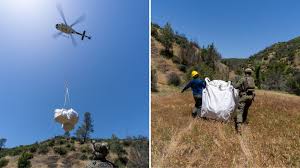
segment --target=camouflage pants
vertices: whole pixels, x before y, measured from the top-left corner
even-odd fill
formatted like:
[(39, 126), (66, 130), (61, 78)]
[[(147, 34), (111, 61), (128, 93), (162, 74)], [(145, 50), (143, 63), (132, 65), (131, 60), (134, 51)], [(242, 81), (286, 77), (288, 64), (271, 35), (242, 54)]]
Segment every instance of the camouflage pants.
[(248, 110), (252, 103), (252, 96), (244, 96), (240, 97), (240, 102), (239, 100), (238, 108), (236, 110), (236, 123), (243, 123), (247, 120)]

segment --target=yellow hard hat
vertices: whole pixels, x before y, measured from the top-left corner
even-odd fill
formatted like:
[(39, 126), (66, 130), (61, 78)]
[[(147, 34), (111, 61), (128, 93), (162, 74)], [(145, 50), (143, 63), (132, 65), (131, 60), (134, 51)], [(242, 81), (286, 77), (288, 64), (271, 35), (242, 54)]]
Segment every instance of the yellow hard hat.
[(192, 71), (191, 74), (192, 77), (196, 77), (194, 76), (198, 75), (200, 74), (196, 71)]

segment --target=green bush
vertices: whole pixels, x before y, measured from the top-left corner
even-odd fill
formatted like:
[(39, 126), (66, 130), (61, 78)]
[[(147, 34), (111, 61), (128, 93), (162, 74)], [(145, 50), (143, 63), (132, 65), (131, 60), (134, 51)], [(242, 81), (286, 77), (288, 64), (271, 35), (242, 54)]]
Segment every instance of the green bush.
[(39, 147), (38, 143), (36, 143), (30, 146), (29, 147), (29, 152), (34, 153), (36, 152)]
[(118, 158), (114, 160), (114, 162), (116, 165), (116, 166), (121, 168), (124, 167), (125, 168), (128, 162), (128, 158), (126, 157), (118, 157)]
[(30, 168), (31, 166), (30, 158), (31, 159), (33, 158), (33, 154), (24, 152), (19, 158), (18, 161), (18, 168)]
[(182, 64), (180, 64), (179, 66), (178, 64), (178, 69), (183, 72), (185, 73), (187, 70), (187, 66)]
[(177, 56), (173, 56), (172, 58), (172, 62), (176, 64), (180, 64), (181, 63), (181, 59)]
[(88, 146), (82, 146), (80, 150), (82, 153), (92, 153), (92, 149)]
[(47, 154), (49, 152), (48, 148), (49, 147), (45, 144), (42, 145), (41, 144), (38, 150), (38, 153), (41, 154)]
[(201, 79), (205, 79), (203, 78), (207, 77), (211, 80), (213, 80), (215, 76), (215, 74), (216, 72), (210, 67), (202, 63), (203, 64), (199, 64), (188, 69), (186, 75), (186, 79), (188, 82), (191, 78), (191, 72), (194, 70), (199, 72), (199, 76)]
[(173, 54), (173, 50), (167, 50), (165, 49), (160, 51), (160, 55), (161, 55), (169, 59), (173, 57), (174, 55)]
[(22, 147), (17, 147), (13, 149), (10, 150), (12, 151), (9, 151), (9, 155), (11, 156), (15, 156), (19, 155), (23, 152), (25, 152), (25, 149)]
[(55, 144), (55, 140), (50, 140), (48, 143), (49, 148), (50, 147), (53, 147)]
[(114, 135), (112, 135), (112, 137), (110, 141), (108, 142), (110, 151), (117, 154), (119, 158), (120, 157), (124, 157), (122, 156), (127, 155), (127, 153), (122, 143), (120, 143), (120, 140)]
[(8, 165), (9, 160), (4, 158), (3, 158), (1, 159), (0, 160), (0, 168), (2, 168)]
[(68, 153), (66, 152), (68, 152), (66, 148), (62, 147), (54, 147), (54, 152), (60, 155), (64, 155)]
[(74, 144), (75, 142), (75, 140), (71, 138), (70, 143)]
[(85, 154), (83, 154), (80, 156), (80, 160), (87, 160), (88, 158), (89, 157)]
[(76, 151), (76, 149), (74, 145), (71, 145), (70, 150), (72, 151)]
[(168, 77), (168, 85), (180, 86), (179, 85), (181, 84), (181, 80), (179, 76), (174, 72), (173, 72), (169, 74)]
[(61, 145), (66, 144), (67, 141), (64, 139), (59, 139), (57, 142), (57, 144)]

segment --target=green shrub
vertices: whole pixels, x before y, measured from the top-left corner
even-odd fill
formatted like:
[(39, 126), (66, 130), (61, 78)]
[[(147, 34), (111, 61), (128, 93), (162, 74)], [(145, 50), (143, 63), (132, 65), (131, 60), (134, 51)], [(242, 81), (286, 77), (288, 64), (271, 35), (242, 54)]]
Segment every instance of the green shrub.
[(70, 150), (72, 151), (76, 151), (76, 149), (74, 145), (71, 145)]
[(55, 144), (55, 140), (50, 140), (48, 143), (49, 148), (50, 147), (53, 147)]
[(19, 157), (18, 162), (18, 168), (30, 168), (31, 166), (30, 158), (31, 159), (33, 158), (33, 154), (25, 152)]
[(176, 64), (180, 64), (181, 62), (181, 58), (180, 58), (177, 56), (173, 56), (171, 60), (172, 60), (172, 62)]
[(166, 49), (160, 51), (160, 55), (161, 55), (169, 59), (173, 57), (174, 55), (173, 54), (173, 50), (164, 50)]
[(30, 146), (29, 147), (29, 152), (34, 153), (36, 152), (39, 146), (38, 143), (36, 143)]
[(83, 154), (80, 156), (80, 160), (87, 160), (88, 158), (89, 157), (85, 154)]
[(173, 72), (169, 74), (168, 77), (168, 85), (180, 86), (179, 85), (181, 84), (181, 80), (179, 76), (174, 72)]
[(54, 152), (60, 155), (64, 155), (68, 153), (66, 152), (68, 152), (66, 148), (62, 147), (54, 147)]
[(70, 143), (74, 144), (75, 142), (75, 140), (71, 138)]
[(186, 66), (182, 64), (180, 64), (179, 66), (178, 64), (178, 69), (181, 71), (185, 73), (187, 70), (187, 66)]
[(191, 78), (191, 72), (194, 70), (199, 72), (199, 76), (201, 79), (205, 79), (203, 78), (207, 77), (212, 80), (213, 79), (215, 75), (215, 71), (210, 67), (205, 64), (202, 63), (202, 64), (197, 65), (192, 67), (187, 70), (186, 76), (186, 80), (189, 81)]
[(81, 150), (82, 153), (92, 153), (92, 149), (88, 146), (82, 146), (80, 150)]
[(123, 144), (121, 144), (119, 139), (114, 135), (113, 135), (111, 139), (108, 143), (110, 148), (110, 151), (117, 154), (119, 156), (117, 157), (122, 157), (127, 154), (127, 153), (124, 148)]
[(41, 144), (38, 150), (38, 153), (41, 154), (47, 154), (49, 152), (48, 147), (47, 145), (43, 144), (42, 146)]
[(9, 155), (11, 156), (15, 156), (19, 155), (23, 152), (25, 152), (24, 148), (22, 147), (17, 147), (13, 149), (10, 150), (12, 151), (9, 151)]
[(124, 167), (125, 168), (128, 162), (128, 158), (126, 157), (118, 157), (115, 161), (114, 159), (114, 163), (117, 164), (115, 165), (121, 168)]
[(64, 139), (59, 139), (57, 142), (57, 144), (61, 145), (66, 144), (67, 141)]
[(3, 158), (1, 159), (0, 160), (0, 168), (2, 168), (8, 165), (9, 160), (4, 158)]

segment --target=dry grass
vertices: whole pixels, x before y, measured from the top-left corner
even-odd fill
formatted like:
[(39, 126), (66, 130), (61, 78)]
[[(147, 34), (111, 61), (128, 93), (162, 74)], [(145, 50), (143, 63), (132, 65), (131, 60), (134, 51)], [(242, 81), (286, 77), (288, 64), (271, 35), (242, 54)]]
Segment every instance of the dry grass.
[(178, 89), (169, 89), (169, 93), (165, 92), (152, 95), (152, 166), (155, 167), (300, 167), (300, 97), (281, 93), (266, 91), (257, 91), (256, 99), (249, 111), (249, 124), (242, 128), (243, 136), (236, 135), (233, 122), (223, 123), (210, 120), (195, 119), (191, 118), (191, 113), (193, 106), (193, 101), (191, 93), (180, 94)]

